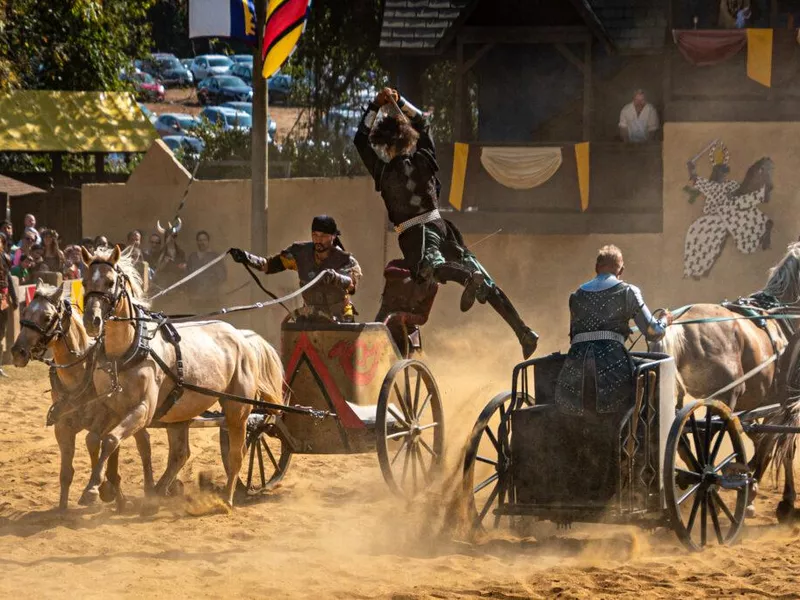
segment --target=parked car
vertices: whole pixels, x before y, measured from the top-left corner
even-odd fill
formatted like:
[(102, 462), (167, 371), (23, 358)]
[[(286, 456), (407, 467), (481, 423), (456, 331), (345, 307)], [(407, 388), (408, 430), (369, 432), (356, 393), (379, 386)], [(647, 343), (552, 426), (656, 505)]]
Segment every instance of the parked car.
[(163, 84), (147, 73), (141, 72), (130, 74), (130, 79), (134, 85), (138, 97), (147, 101), (155, 101), (162, 102), (165, 98), (165, 89)]
[(149, 59), (143, 61), (141, 69), (162, 81), (165, 86), (186, 86), (190, 85), (194, 82), (194, 78), (190, 70), (183, 66), (179, 60), (172, 54), (156, 53)]
[[(247, 112), (252, 118), (253, 108), (252, 102), (244, 102), (234, 101), (232, 102), (226, 102), (219, 107), (224, 108), (231, 108), (235, 110)], [(268, 133), (270, 137), (274, 137), (277, 129), (276, 122), (268, 117)]]
[(292, 78), (288, 75), (279, 74), (272, 77), (268, 80), (268, 98), (270, 103), (281, 104), (287, 105), (291, 91), (292, 85)]
[(198, 102), (202, 105), (216, 105), (228, 101), (252, 101), (253, 92), (251, 87), (238, 77), (228, 75), (226, 76), (213, 76), (205, 80), (198, 86), (197, 93)]
[(202, 55), (195, 58), (191, 67), (191, 71), (197, 84), (209, 77), (226, 73), (233, 64), (231, 59), (222, 55)]
[(199, 125), (199, 120), (195, 117), (191, 115), (179, 113), (163, 113), (156, 119), (155, 124), (156, 131), (162, 136), (187, 135), (191, 130)]
[(328, 130), (334, 135), (340, 135), (347, 138), (351, 138), (355, 135), (363, 113), (360, 108), (354, 108), (347, 105), (340, 105), (330, 109), (323, 119), (323, 123)]
[(163, 140), (173, 153), (176, 153), (181, 150), (186, 154), (198, 158), (203, 150), (205, 145), (203, 141), (196, 137), (183, 135), (170, 135), (162, 138)]
[(230, 75), (238, 77), (243, 80), (247, 84), (252, 86), (253, 67), (252, 64), (244, 63), (236, 63), (231, 67), (230, 72), (229, 70)]
[(238, 55), (234, 55), (230, 57), (234, 63), (239, 64), (248, 64), (253, 65), (253, 56), (246, 54), (240, 54)]
[(141, 103), (136, 103), (141, 111), (148, 119), (151, 123), (155, 124), (157, 118), (157, 114), (150, 110), (145, 105)]
[(192, 64), (194, 60), (193, 58), (185, 58), (183, 59), (179, 59), (179, 61), (187, 70), (191, 71)]
[(252, 126), (252, 120), (248, 113), (229, 108), (217, 107), (207, 107), (201, 111), (200, 117), (206, 119), (212, 124), (221, 124), (224, 131), (236, 129), (243, 130), (250, 130)]

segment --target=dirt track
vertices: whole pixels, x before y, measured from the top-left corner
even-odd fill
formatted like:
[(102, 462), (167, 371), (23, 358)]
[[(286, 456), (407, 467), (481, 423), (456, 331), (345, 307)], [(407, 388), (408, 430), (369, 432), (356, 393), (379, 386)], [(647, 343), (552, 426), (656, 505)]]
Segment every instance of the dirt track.
[[(524, 540), (502, 532), (478, 543), (465, 543), (440, 530), (445, 499), (433, 496), (426, 502), (407, 506), (387, 494), (374, 456), (296, 457), (282, 487), (259, 502), (238, 508), (230, 515), (187, 516), (183, 502), (174, 500), (154, 517), (115, 514), (110, 507), (83, 509), (74, 505), (86, 480), (88, 460), (79, 448), (71, 510), (64, 516), (53, 510), (58, 498), (58, 450), (51, 431), (43, 426), (49, 400), (46, 370), (39, 365), (23, 370), (9, 369), (12, 379), (0, 381), (5, 413), (0, 429), (0, 569), (0, 594), (4, 597), (186, 597), (437, 598), (473, 597), (506, 598), (548, 597), (575, 598), (621, 597), (626, 598), (739, 596), (800, 597), (795, 581), (800, 563), (800, 531), (774, 527), (768, 518), (751, 521), (742, 544), (689, 556), (667, 531), (648, 533), (618, 528), (583, 526), (564, 533), (545, 523)], [(446, 396), (450, 453), (456, 454), (481, 407), (505, 382), (489, 375), (496, 366), (480, 362), (480, 384), (446, 372), (448, 361), (429, 358)], [(199, 472), (210, 471), (222, 482), (216, 430), (194, 430), (192, 436), (192, 457), (182, 477), (192, 495)], [(123, 447), (122, 472), (128, 494), (135, 500), (141, 496), (141, 474), (133, 443)], [(154, 430), (156, 472), (164, 467), (165, 435)], [(759, 512), (770, 514), (776, 502), (774, 486), (768, 482)]]

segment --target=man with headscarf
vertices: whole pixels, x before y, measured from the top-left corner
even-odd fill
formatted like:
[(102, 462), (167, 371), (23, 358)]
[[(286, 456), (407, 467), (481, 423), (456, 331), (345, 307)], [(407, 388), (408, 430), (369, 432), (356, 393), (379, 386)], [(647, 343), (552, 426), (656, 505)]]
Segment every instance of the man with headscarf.
[(312, 241), (296, 242), (277, 254), (264, 258), (237, 248), (230, 248), (230, 254), (235, 262), (241, 263), (268, 274), (291, 270), (298, 272), (300, 285), (304, 286), (323, 272), (323, 277), (317, 284), (303, 293), (304, 307), (298, 312), (298, 316), (308, 319), (336, 320), (342, 322), (353, 322), (355, 311), (349, 296), (355, 293), (362, 274), (360, 266), (354, 257), (346, 251), (339, 238), (341, 234), (334, 219), (326, 215), (319, 215), (312, 220)]
[[(536, 351), (538, 335), (526, 325), (506, 295), (495, 283), (473, 253), (466, 248), (460, 232), (453, 224), (441, 217), (438, 208), (440, 183), (436, 174), (439, 169), (429, 128), (423, 113), (399, 95), (396, 90), (384, 88), (366, 108), (354, 139), (354, 143), (366, 167), (373, 177), (376, 189), (381, 195), (395, 229), (406, 266), (419, 283), (454, 281), (464, 286), (460, 307), (464, 313), (476, 302), (488, 303), (511, 327), (521, 344), (523, 355), (526, 359)], [(384, 105), (391, 109), (379, 120), (378, 115)]]

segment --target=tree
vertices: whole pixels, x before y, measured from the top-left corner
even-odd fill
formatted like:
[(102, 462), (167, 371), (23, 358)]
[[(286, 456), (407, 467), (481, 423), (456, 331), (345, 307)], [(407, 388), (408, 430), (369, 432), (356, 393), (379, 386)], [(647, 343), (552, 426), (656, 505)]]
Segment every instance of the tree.
[(5, 50), (0, 50), (0, 71), (4, 60), (20, 84), (35, 88), (61, 90), (111, 91), (128, 89), (128, 85), (120, 76), (121, 72), (130, 66), (131, 57), (144, 55), (150, 48), (150, 29), (146, 16), (156, 0), (60, 0), (56, 2), (43, 2), (39, 0), (7, 0), (3, 27), (0, 31), (0, 46), (5, 46)]

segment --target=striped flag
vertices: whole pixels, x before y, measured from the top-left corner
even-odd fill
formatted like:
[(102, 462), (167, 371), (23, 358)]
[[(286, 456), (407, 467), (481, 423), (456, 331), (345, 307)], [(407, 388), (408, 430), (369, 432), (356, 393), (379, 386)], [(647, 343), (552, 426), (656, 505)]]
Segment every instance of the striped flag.
[(189, 9), (189, 37), (225, 37), (242, 39), (255, 46), (256, 40), (256, 20), (254, 0), (190, 0)]
[(267, 15), (262, 48), (263, 68), (262, 74), (265, 78), (269, 78), (276, 73), (293, 52), (305, 27), (310, 9), (311, 0), (268, 0)]

